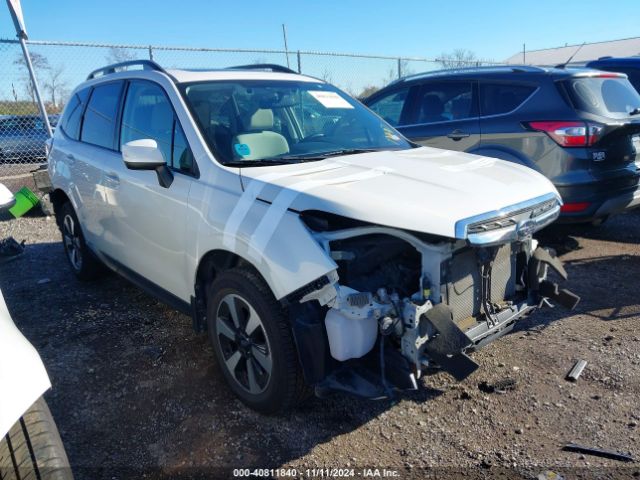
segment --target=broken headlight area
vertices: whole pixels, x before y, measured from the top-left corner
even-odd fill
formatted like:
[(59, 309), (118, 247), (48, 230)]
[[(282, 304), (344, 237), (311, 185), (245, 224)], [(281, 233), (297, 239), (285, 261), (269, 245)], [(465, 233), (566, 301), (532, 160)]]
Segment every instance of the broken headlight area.
[(479, 367), (467, 354), (510, 331), (516, 322), (539, 306), (552, 301), (572, 309), (577, 302), (577, 297), (546, 279), (550, 268), (566, 279), (566, 273), (558, 259), (530, 238), (499, 245), (475, 246), (464, 241), (422, 236), (391, 228), (343, 223), (346, 228), (327, 228), (312, 233), (337, 265), (336, 270), (311, 286), (304, 287), (288, 298), (294, 334), (307, 382), (315, 386), (318, 395), (337, 390), (372, 398), (389, 397), (395, 389), (416, 389), (418, 377), (428, 368), (441, 368), (461, 381)]

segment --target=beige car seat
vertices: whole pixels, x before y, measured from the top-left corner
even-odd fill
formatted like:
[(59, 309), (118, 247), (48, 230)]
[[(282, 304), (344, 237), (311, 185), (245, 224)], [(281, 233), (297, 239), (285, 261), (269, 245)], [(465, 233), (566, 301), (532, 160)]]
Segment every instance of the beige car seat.
[(232, 148), (235, 157), (242, 160), (253, 160), (278, 156), (289, 152), (289, 146), (287, 141), (284, 136), (276, 132), (272, 131), (274, 124), (274, 117), (272, 109), (259, 109), (243, 122), (246, 132), (233, 137), (232, 142)]

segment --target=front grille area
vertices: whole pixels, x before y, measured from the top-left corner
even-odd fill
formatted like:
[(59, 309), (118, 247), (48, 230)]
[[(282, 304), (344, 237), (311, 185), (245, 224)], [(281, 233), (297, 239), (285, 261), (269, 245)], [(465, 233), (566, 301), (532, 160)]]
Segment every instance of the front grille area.
[[(442, 300), (452, 309), (454, 322), (459, 322), (470, 317), (477, 317), (481, 311), (481, 279), (478, 261), (475, 248), (466, 248), (453, 256), (442, 269)], [(491, 299), (493, 303), (499, 304), (514, 297), (516, 292), (516, 252), (511, 244), (499, 246), (493, 265), (491, 279)]]
[(533, 206), (522, 209), (511, 213), (507, 216), (497, 217), (473, 223), (467, 226), (467, 234), (477, 234), (512, 226), (517, 224), (519, 220), (526, 219), (533, 219), (549, 211), (558, 205), (558, 201), (554, 198)]

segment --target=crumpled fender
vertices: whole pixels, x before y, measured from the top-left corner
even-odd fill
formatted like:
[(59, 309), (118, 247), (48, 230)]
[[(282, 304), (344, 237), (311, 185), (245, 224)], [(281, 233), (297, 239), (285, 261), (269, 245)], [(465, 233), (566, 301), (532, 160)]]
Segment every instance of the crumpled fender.
[(21, 333), (13, 323), (1, 291), (0, 292), (0, 438), (2, 438), (29, 407), (51, 386), (49, 378), (39, 355), (35, 349)]

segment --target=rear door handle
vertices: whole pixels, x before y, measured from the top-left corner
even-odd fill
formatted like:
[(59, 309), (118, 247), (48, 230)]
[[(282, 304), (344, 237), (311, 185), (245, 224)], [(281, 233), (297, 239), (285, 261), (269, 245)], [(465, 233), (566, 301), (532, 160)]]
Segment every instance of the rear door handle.
[(455, 141), (458, 141), (464, 138), (466, 138), (470, 136), (470, 134), (457, 129), (448, 134), (447, 137)]

